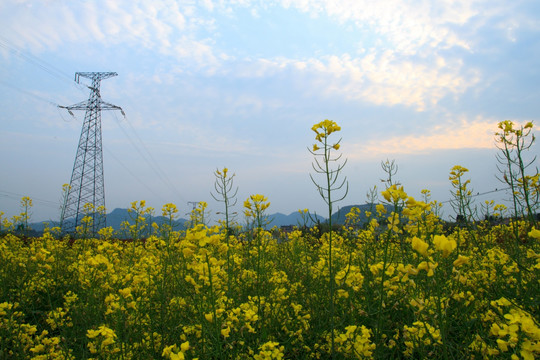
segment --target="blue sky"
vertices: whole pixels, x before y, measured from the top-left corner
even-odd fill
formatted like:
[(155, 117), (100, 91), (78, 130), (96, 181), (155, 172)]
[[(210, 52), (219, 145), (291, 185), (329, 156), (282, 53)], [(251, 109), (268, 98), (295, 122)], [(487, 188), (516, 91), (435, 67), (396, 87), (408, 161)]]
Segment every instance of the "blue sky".
[[(270, 212), (290, 213), (304, 207), (323, 214), (324, 206), (309, 178), (312, 158), (307, 149), (314, 141), (311, 125), (327, 118), (341, 124), (342, 155), (349, 160), (343, 174), (348, 177), (350, 192), (341, 205), (365, 203), (367, 191), (376, 184), (382, 190), (380, 161), (394, 158), (399, 167), (397, 177), (410, 195), (419, 198), (421, 189), (429, 188), (437, 201), (450, 199), (449, 170), (457, 164), (467, 167), (474, 191), (482, 193), (503, 187), (497, 180), (494, 134), (498, 122), (509, 118), (517, 123), (536, 122), (540, 107), (540, 4), (536, 1), (473, 0), (439, 1), (359, 0), (193, 1), (42, 1), (0, 1), (0, 141), (0, 210), (11, 216), (18, 213), (21, 195), (34, 198), (33, 220), (58, 220), (61, 185), (69, 182), (84, 113), (76, 112), (74, 118), (54, 105), (72, 105), (87, 99), (89, 90), (72, 82), (76, 71), (116, 71), (119, 76), (101, 82), (102, 99), (125, 109), (126, 118), (108, 111), (102, 114), (106, 201), (107, 208), (128, 207), (132, 201), (144, 199), (159, 212), (163, 204), (173, 201), (184, 214), (189, 211), (188, 201), (207, 201), (214, 213), (222, 209), (211, 197), (215, 170), (225, 166), (235, 173), (239, 199), (236, 211), (250, 194), (263, 193), (271, 202)], [(477, 205), (489, 198), (504, 201), (504, 192), (476, 198)], [(444, 214), (454, 215), (449, 207)], [(537, 144), (531, 153), (539, 153)]]

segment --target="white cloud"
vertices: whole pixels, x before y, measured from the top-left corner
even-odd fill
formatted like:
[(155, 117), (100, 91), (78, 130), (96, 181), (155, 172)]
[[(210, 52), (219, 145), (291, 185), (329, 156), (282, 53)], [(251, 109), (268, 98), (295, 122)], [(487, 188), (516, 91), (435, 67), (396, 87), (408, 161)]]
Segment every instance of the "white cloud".
[(314, 15), (325, 14), (342, 22), (354, 22), (359, 29), (374, 28), (379, 35), (386, 38), (396, 50), (405, 54), (415, 54), (424, 46), (445, 48), (455, 46), (469, 48), (469, 44), (452, 30), (452, 26), (465, 24), (481, 13), (478, 5), (485, 1), (462, 0), (456, 1), (417, 1), (381, 0), (377, 1), (363, 0), (336, 1), (330, 0), (282, 0), (281, 5), (286, 8), (293, 7), (301, 11)]
[(362, 101), (378, 105), (403, 105), (412, 107), (421, 112), (427, 107), (435, 105), (446, 95), (460, 95), (480, 80), (480, 74), (472, 69), (464, 70), (461, 60), (446, 59), (435, 55), (430, 62), (404, 58), (400, 58), (395, 52), (388, 50), (382, 53), (371, 52), (362, 57), (353, 58), (348, 53), (340, 56), (333, 55), (322, 58), (312, 58), (304, 60), (298, 60), (282, 58), (276, 59), (259, 59), (225, 70), (228, 76), (249, 77), (271, 77), (291, 70), (297, 76), (306, 75), (305, 91), (332, 97), (336, 96), (353, 101)]
[[(365, 51), (360, 55), (344, 53), (302, 59), (288, 58), (270, 58), (248, 59), (232, 64), (222, 65), (219, 70), (228, 76), (251, 77), (272, 77), (294, 68), (299, 74), (309, 74), (307, 91), (314, 91), (330, 96), (340, 96), (353, 101), (359, 100), (378, 105), (406, 105), (421, 111), (436, 104), (447, 95), (459, 95), (480, 81), (480, 73), (473, 69), (466, 69), (458, 57), (443, 57), (442, 51), (454, 47), (470, 50), (469, 42), (456, 32), (455, 28), (464, 25), (480, 15), (478, 7), (483, 1), (442, 1), (434, 3), (430, 1), (407, 2), (394, 0), (382, 0), (377, 2), (353, 0), (348, 1), (312, 0), (284, 0), (276, 2), (286, 9), (294, 8), (314, 16), (324, 14), (341, 22), (353, 22), (359, 32), (370, 31), (380, 40), (375, 45), (357, 44)], [(257, 4), (244, 1), (240, 5), (257, 8)]]
[(213, 30), (213, 20), (188, 3), (178, 2), (158, 2), (147, 0), (139, 1), (98, 1), (76, 2), (35, 2), (31, 5), (22, 3), (13, 3), (3, 6), (4, 10), (0, 17), (4, 30), (13, 44), (22, 48), (29, 48), (35, 53), (69, 44), (78, 44), (85, 46), (95, 43), (107, 46), (126, 45), (158, 52), (163, 55), (182, 58), (187, 65), (197, 65), (195, 68), (214, 67), (221, 54), (215, 55), (209, 38), (198, 34), (201, 30), (206, 34)]
[[(214, 2), (225, 11), (230, 11), (233, 6), (250, 7), (252, 13), (259, 15), (259, 10), (278, 5), (287, 10), (294, 9), (310, 15), (314, 19), (324, 15), (336, 20), (341, 23), (353, 23), (358, 30), (374, 29), (375, 33), (389, 42), (394, 49), (405, 54), (415, 54), (424, 46), (444, 48), (457, 46), (469, 49), (469, 44), (454, 31), (454, 26), (461, 26), (484, 15), (491, 16), (496, 13), (500, 13), (505, 1), (489, 2), (490, 12), (485, 11), (486, 0), (441, 0), (436, 2), (429, 0), (406, 1), (400, 0), (381, 0), (377, 1), (367, 0), (278, 0), (261, 2), (250, 0), (233, 0)], [(214, 3), (210, 6), (214, 10)]]
[(420, 111), (425, 110), (426, 104), (434, 105), (442, 98), (448, 94), (461, 94), (471, 86), (478, 82), (479, 76), (473, 71), (464, 71), (460, 60), (446, 60), (436, 55), (434, 63), (414, 62), (410, 60), (398, 59), (393, 52), (386, 52), (379, 56), (368, 56), (360, 61), (360, 67), (355, 71), (363, 71), (368, 82), (364, 88), (358, 88), (350, 83), (347, 90), (351, 97), (363, 99), (376, 104), (390, 105), (401, 104), (409, 106), (414, 106)]
[[(480, 5), (485, 5), (485, 0), (443, 0), (435, 2), (424, 0), (415, 1), (381, 0), (376, 2), (365, 0), (278, 0), (261, 4), (250, 0), (230, 1), (205, 1), (199, 4), (190, 2), (140, 0), (136, 1), (106, 1), (104, 5), (100, 2), (85, 2), (81, 10), (78, 2), (46, 3), (12, 5), (13, 16), (4, 18), (5, 27), (13, 32), (20, 46), (29, 44), (41, 50), (68, 42), (90, 43), (97, 42), (112, 46), (126, 44), (139, 49), (143, 47), (164, 57), (171, 65), (163, 71), (174, 73), (188, 71), (248, 78), (270, 78), (284, 73), (303, 76), (304, 88), (299, 90), (330, 96), (339, 96), (352, 101), (363, 101), (378, 105), (404, 105), (422, 111), (449, 95), (459, 95), (480, 81), (480, 72), (466, 68), (458, 57), (447, 57), (442, 51), (454, 47), (469, 49), (471, 45), (456, 29), (473, 21), (481, 23), (484, 16), (495, 17), (503, 7), (497, 0), (485, 14), (479, 10)], [(365, 50), (359, 55), (352, 52), (318, 55), (305, 58), (270, 57), (238, 59), (235, 55), (217, 47), (214, 33), (217, 26), (214, 13), (236, 7), (248, 7), (251, 14), (260, 14), (263, 8), (278, 5), (285, 9), (294, 9), (315, 16), (324, 14), (337, 21), (350, 23), (359, 33), (368, 32), (378, 40), (371, 44), (351, 44), (351, 48)]]
[[(200, 3), (187, 1), (162, 1), (141, 0), (137, 1), (95, 1), (79, 2), (16, 2), (3, 6), (5, 15), (0, 17), (5, 29), (12, 31), (26, 42), (31, 42), (33, 47), (46, 47), (57, 46), (67, 39), (80, 42), (99, 41), (108, 44), (128, 43), (158, 50), (166, 55), (170, 48), (174, 49), (181, 39), (189, 36), (195, 48), (200, 41), (207, 43), (209, 39), (196, 33), (202, 31), (211, 39), (215, 25), (213, 15), (218, 12), (234, 11), (234, 7), (248, 7), (252, 16), (259, 16), (262, 9), (277, 5), (285, 9), (293, 8), (314, 16), (324, 14), (337, 21), (351, 23), (360, 32), (371, 31), (397, 52), (406, 55), (422, 54), (424, 46), (433, 49), (443, 49), (455, 46), (470, 49), (470, 43), (454, 30), (474, 19), (474, 23), (483, 23), (482, 18), (500, 15), (505, 8), (500, 1), (489, 2), (490, 10), (480, 9), (480, 5), (486, 5), (484, 0), (441, 0), (436, 2), (425, 0), (412, 1), (390, 0), (373, 1), (369, 0), (276, 0), (262, 3), (248, 0), (216, 1), (206, 0)], [(520, 22), (527, 21), (521, 16)], [(186, 47), (186, 41), (180, 41)]]

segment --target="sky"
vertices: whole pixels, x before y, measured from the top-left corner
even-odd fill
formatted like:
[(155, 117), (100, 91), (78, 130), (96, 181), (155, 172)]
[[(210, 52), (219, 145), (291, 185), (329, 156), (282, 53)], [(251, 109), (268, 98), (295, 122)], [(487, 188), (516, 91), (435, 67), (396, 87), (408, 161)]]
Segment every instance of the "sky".
[[(311, 180), (313, 160), (308, 150), (316, 142), (311, 126), (327, 118), (337, 122), (342, 131), (330, 135), (341, 142), (340, 152), (347, 161), (342, 173), (350, 185), (346, 198), (334, 207), (365, 203), (370, 188), (384, 189), (381, 161), (394, 160), (398, 167), (395, 177), (410, 196), (420, 199), (422, 189), (430, 189), (433, 199), (443, 202), (451, 199), (450, 169), (455, 165), (466, 166), (477, 206), (490, 198), (503, 203), (507, 197), (498, 178), (495, 137), (498, 122), (509, 119), (521, 125), (532, 120), (538, 135), (540, 100), (540, 3), (535, 0), (377, 0), (220, 0), (155, 1), (151, 0), (0, 0), (0, 209), (7, 218), (19, 213), (21, 196), (33, 198), (32, 221), (59, 220), (62, 184), (69, 183), (85, 111), (73, 111), (73, 116), (60, 107), (86, 101), (90, 92), (84, 78), (74, 83), (75, 72), (117, 71), (118, 76), (101, 81), (101, 99), (124, 109), (125, 117), (117, 111), (102, 111), (106, 209), (127, 208), (134, 201), (144, 200), (160, 214), (163, 204), (176, 203), (183, 217), (192, 208), (191, 201), (207, 201), (213, 219), (219, 219), (224, 206), (212, 199), (216, 169), (228, 168), (238, 189), (235, 211), (241, 214), (244, 200), (251, 194), (264, 194), (272, 204), (267, 211), (287, 214), (306, 208), (323, 215), (327, 209)], [(528, 155), (540, 153), (537, 143)], [(446, 205), (444, 215), (455, 215)]]

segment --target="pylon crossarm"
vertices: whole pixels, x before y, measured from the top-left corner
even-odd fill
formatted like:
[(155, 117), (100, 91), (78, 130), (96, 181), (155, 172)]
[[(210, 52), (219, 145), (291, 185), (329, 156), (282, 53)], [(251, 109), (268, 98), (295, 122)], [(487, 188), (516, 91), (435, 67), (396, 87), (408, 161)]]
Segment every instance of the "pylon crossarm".
[(89, 106), (89, 102), (90, 101), (86, 100), (76, 104), (68, 106), (60, 106), (60, 105), (57, 107), (69, 110), (86, 110)]
[(100, 101), (100, 109), (103, 110), (118, 110), (123, 111), (121, 107), (115, 105), (102, 101)]
[[(86, 110), (90, 107), (89, 102), (90, 101), (84, 101), (82, 102), (68, 106), (60, 106), (60, 105), (57, 107), (69, 110)], [(118, 110), (123, 111), (121, 107), (102, 101), (99, 101), (99, 103), (93, 107), (99, 108), (101, 110)]]
[(77, 72), (75, 75), (75, 80), (78, 84), (81, 76), (92, 80), (102, 80), (119, 75), (115, 72)]

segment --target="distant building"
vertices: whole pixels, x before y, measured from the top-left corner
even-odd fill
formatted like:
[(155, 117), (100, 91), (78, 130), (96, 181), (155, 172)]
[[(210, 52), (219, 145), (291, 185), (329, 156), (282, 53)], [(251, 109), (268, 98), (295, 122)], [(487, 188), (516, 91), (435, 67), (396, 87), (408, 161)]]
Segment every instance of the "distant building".
[(280, 228), (281, 231), (285, 233), (289, 233), (293, 231), (294, 230), (294, 226), (292, 225), (282, 225)]

